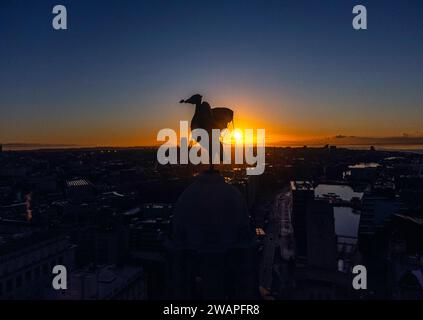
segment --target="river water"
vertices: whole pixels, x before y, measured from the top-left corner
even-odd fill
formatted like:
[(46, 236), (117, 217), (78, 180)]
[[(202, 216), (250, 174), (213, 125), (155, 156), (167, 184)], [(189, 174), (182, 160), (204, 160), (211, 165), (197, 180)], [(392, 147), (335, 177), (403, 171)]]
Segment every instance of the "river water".
[[(360, 218), (360, 211), (355, 211), (349, 207), (335, 207), (334, 210), (335, 228), (335, 232), (338, 237), (348, 237), (357, 238)], [(360, 199), (363, 197), (363, 193), (355, 192), (350, 186), (342, 185), (337, 185), (319, 184), (315, 189), (315, 197), (322, 197), (328, 194), (334, 194), (338, 196), (343, 200), (348, 201), (355, 197)]]

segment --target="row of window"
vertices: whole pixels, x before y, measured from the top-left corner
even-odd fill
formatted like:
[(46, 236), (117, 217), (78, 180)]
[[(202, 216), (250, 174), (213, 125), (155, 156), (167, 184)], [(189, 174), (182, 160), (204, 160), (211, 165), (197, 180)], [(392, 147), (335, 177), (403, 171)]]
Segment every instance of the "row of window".
[(23, 287), (25, 282), (26, 287), (34, 281), (38, 281), (41, 277), (45, 277), (50, 274), (51, 274), (53, 267), (58, 264), (60, 265), (63, 264), (63, 255), (57, 259), (53, 259), (50, 263), (46, 262), (41, 265), (39, 265), (34, 268), (23, 273), (17, 275), (13, 277), (11, 277), (5, 281), (0, 281), (0, 297), (5, 294), (11, 294), (15, 289), (17, 290)]
[[(20, 250), (16, 253), (6, 256), (6, 263), (2, 269), (0, 265), (0, 276), (7, 274), (8, 268), (12, 267), (12, 269), (15, 265), (14, 263), (10, 264), (7, 263), (7, 260), (12, 261), (17, 259), (20, 264), (24, 264), (35, 263), (38, 261), (55, 254), (59, 254), (59, 252), (65, 250), (63, 249), (67, 246), (66, 242), (57, 240), (55, 242), (51, 241), (48, 243), (43, 243), (31, 246), (24, 250)], [(36, 252), (36, 254), (33, 253)]]

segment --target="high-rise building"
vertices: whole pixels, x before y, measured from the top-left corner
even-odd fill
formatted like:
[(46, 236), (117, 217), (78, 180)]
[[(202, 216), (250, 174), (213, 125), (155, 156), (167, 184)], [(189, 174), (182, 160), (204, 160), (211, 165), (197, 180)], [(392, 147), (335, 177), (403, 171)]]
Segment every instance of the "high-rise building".
[(337, 241), (335, 233), (334, 211), (333, 206), (324, 200), (316, 200), (308, 207), (307, 214), (307, 264), (310, 266), (327, 270), (331, 270), (335, 271), (337, 267)]
[(307, 253), (307, 213), (309, 206), (313, 203), (315, 195), (313, 186), (310, 182), (302, 181), (291, 181), (292, 205), (292, 222), (294, 230), (296, 256), (306, 257)]
[(359, 230), (359, 239), (360, 247), (366, 251), (375, 235), (378, 230), (381, 230), (384, 225), (400, 209), (400, 204), (396, 198), (390, 198), (369, 194), (365, 194), (363, 197), (363, 207), (360, 219)]
[(292, 207), (291, 216), (294, 232), (295, 245), (296, 249), (295, 256), (295, 266), (286, 265), (286, 270), (282, 271), (287, 278), (292, 278), (291, 284), (284, 285), (283, 292), (284, 296), (293, 299), (300, 299), (325, 300), (349, 298), (351, 283), (348, 274), (337, 271), (337, 238), (335, 232), (334, 210), (332, 205), (326, 200), (321, 200), (315, 199), (314, 186), (310, 182), (294, 181), (291, 184)]

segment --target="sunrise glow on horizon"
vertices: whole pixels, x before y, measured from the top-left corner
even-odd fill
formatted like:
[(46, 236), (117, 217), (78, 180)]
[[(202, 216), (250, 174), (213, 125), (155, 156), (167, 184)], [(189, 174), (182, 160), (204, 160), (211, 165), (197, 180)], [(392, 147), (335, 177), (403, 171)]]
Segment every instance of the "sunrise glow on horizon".
[[(0, 13), (1, 24), (15, 26), (0, 29), (0, 37), (9, 44), (0, 51), (0, 104), (3, 108), (0, 143), (64, 144), (84, 146), (157, 146), (156, 135), (161, 128), (176, 128), (180, 120), (190, 120), (194, 112), (193, 106), (177, 104), (180, 99), (199, 92), (212, 107), (228, 107), (235, 111), (235, 128), (266, 128), (266, 144), (273, 145), (337, 143), (344, 144), (387, 138), (403, 139), (405, 144), (412, 138), (423, 138), (423, 91), (421, 85), (423, 46), (421, 42), (423, 23), (408, 5), (400, 1), (387, 1), (381, 8), (371, 2), (366, 5), (372, 14), (372, 28), (359, 34), (351, 28), (351, 10), (353, 1), (336, 2), (329, 6), (312, 3), (306, 12), (297, 1), (273, 2), (261, 7), (260, 1), (186, 2), (182, 8), (175, 2), (164, 6), (154, 2), (127, 1), (102, 3), (98, 11), (96, 1), (69, 4), (70, 24), (67, 32), (56, 32), (43, 20), (50, 21), (52, 1), (45, 1), (41, 6), (18, 1), (8, 2)], [(21, 9), (24, 4), (35, 13), (21, 20)], [(390, 11), (403, 13), (397, 20), (392, 20)]]

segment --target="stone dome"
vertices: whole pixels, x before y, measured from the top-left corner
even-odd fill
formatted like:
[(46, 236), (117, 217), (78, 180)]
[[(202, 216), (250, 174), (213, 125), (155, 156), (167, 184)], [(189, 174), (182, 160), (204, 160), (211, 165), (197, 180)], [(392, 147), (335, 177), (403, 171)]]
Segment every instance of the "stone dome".
[(241, 193), (234, 187), (226, 183), (221, 175), (216, 171), (209, 171), (203, 173), (197, 177), (196, 181), (185, 190), (177, 201), (172, 222), (171, 241), (172, 246), (182, 249), (205, 250), (225, 250), (233, 248), (250, 246), (253, 239), (253, 234), (250, 229), (247, 205)]

